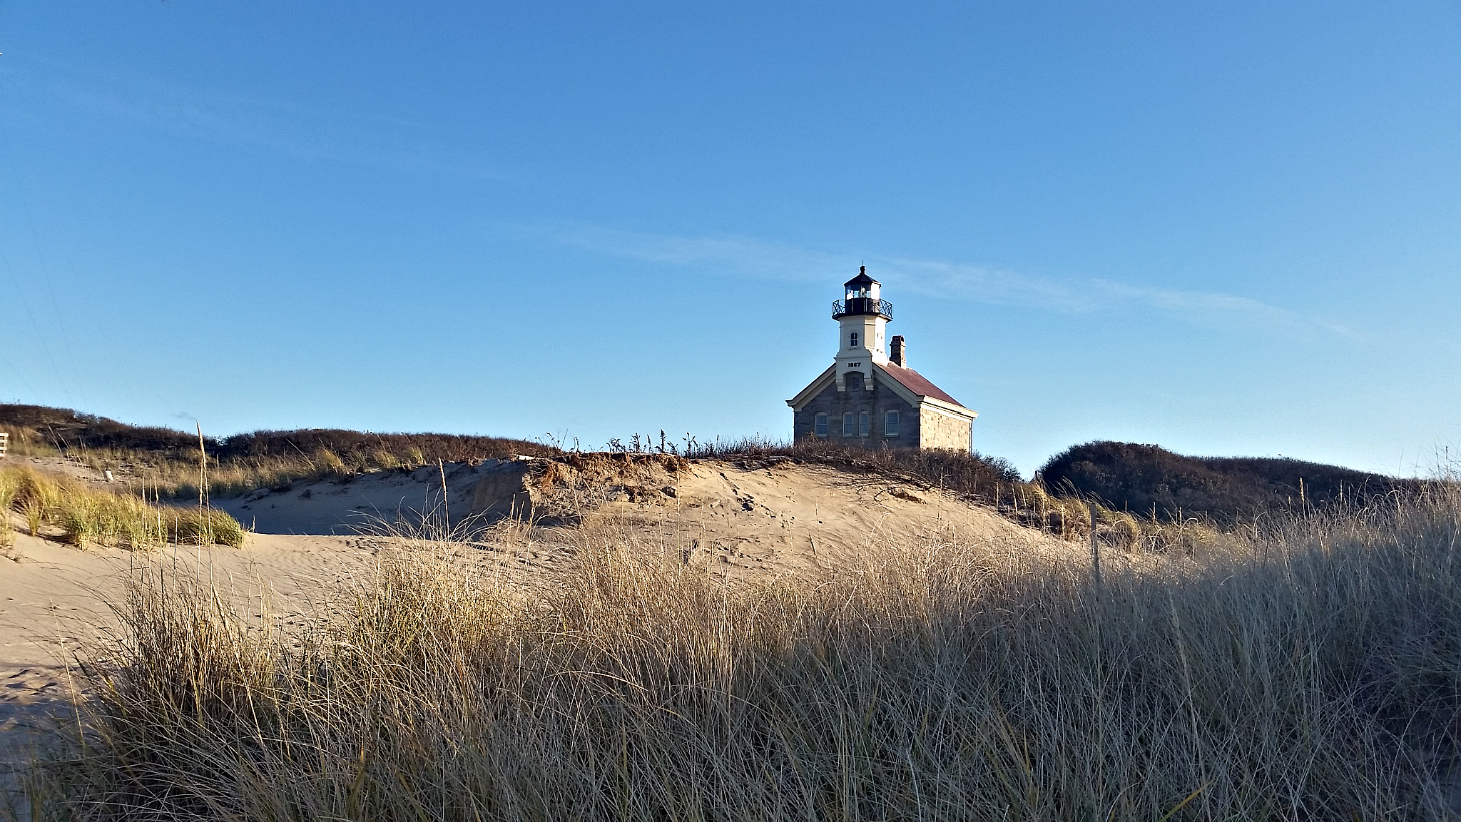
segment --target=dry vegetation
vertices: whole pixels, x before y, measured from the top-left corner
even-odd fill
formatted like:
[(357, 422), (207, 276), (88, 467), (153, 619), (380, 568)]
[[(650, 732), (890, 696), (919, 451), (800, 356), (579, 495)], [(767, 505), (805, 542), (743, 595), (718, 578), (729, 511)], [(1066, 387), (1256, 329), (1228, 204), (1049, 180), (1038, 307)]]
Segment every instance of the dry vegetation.
[[(1317, 506), (1363, 504), (1396, 493), (1417, 494), (1426, 484), (1290, 460), (1200, 459), (1180, 456), (1155, 447), (1098, 442), (1074, 447), (1051, 459), (1029, 483), (1007, 461), (974, 453), (902, 449), (872, 450), (816, 441), (792, 443), (754, 439), (702, 443), (687, 435), (677, 444), (661, 431), (657, 437), (636, 434), (625, 442), (611, 441), (611, 453), (758, 462), (781, 459), (862, 469), (901, 478), (989, 506), (1015, 522), (1073, 540), (1087, 540), (1092, 526), (1091, 505), (1095, 506), (1095, 526), (1102, 539), (1114, 545), (1185, 550), (1216, 532), (1251, 528), (1257, 519), (1305, 512)], [(16, 455), (67, 455), (96, 471), (111, 470), (141, 494), (174, 499), (197, 499), (205, 461), (210, 492), (225, 496), (364, 473), (445, 462), (473, 462), (516, 455), (556, 457), (570, 467), (578, 460), (600, 456), (548, 444), (503, 438), (434, 434), (378, 434), (330, 429), (255, 432), (205, 441), (206, 460), (201, 460), (198, 436), (175, 430), (134, 426), (69, 410), (20, 405), (0, 405), (0, 430), (9, 431)]]
[[(490, 437), (437, 434), (379, 434), (329, 429), (309, 429), (292, 431), (260, 431), (218, 439), (205, 437), (207, 483), (213, 494), (229, 495), (301, 481), (340, 478), (364, 472), (447, 462), (471, 462), (520, 454), (543, 456), (561, 453), (557, 448), (527, 441)], [(19, 456), (69, 456), (96, 471), (112, 470), (128, 484), (165, 497), (197, 499), (202, 478), (199, 436), (172, 429), (134, 426), (75, 411), (37, 406), (0, 404), (0, 430), (11, 433), (11, 452)]]
[(545, 590), (528, 591), (456, 570), (425, 535), (346, 596), (345, 613), (316, 620), (302, 636), (232, 610), (208, 588), (160, 576), (140, 580), (124, 609), (125, 637), (85, 669), (99, 695), (80, 723), (88, 729), (32, 778), (34, 819), (849, 820), (855, 819), (1228, 820), (1442, 819), (1461, 753), (1461, 495), (1439, 483), (1423, 495), (1355, 511), (1274, 521), (1264, 531), (1194, 544), (1192, 554), (1113, 553), (1097, 588), (1084, 552), (1027, 553), (987, 544), (891, 544), (877, 561), (816, 584), (790, 579), (762, 585), (730, 584), (646, 539), (608, 529), (582, 532), (576, 567)]
[(78, 480), (25, 467), (5, 466), (0, 467), (0, 547), (13, 543), (14, 515), (23, 519), (28, 533), (36, 537), (57, 536), (76, 546), (103, 545), (139, 550), (171, 543), (203, 545), (222, 544), (237, 547), (243, 544), (244, 532), (239, 523), (226, 513), (205, 508), (163, 505), (127, 489), (117, 491), (96, 487)]
[(1180, 522), (1195, 516), (1228, 529), (1266, 515), (1333, 506), (1363, 505), (1388, 495), (1416, 493), (1426, 485), (1424, 481), (1385, 476), (1339, 467), (1284, 458), (1202, 458), (1179, 455), (1156, 446), (1105, 441), (1074, 446), (1048, 460), (1037, 473), (1045, 487), (1064, 495), (1095, 499), (1114, 509), (1138, 513), (1155, 522)]

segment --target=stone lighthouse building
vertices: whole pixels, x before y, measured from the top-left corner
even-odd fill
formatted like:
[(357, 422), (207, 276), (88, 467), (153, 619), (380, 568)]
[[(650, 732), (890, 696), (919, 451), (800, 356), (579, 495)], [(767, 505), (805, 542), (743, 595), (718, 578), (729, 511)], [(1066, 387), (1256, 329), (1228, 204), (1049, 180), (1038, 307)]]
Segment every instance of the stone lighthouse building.
[(978, 416), (908, 366), (905, 338), (894, 336), (888, 349), (884, 331), (892, 316), (892, 305), (880, 297), (881, 284), (867, 275), (864, 266), (858, 276), (846, 283), (844, 299), (833, 302), (832, 317), (839, 322), (839, 341), (834, 363), (787, 403), (794, 411), (794, 440), (812, 439), (871, 448), (907, 448), (972, 450), (972, 421)]

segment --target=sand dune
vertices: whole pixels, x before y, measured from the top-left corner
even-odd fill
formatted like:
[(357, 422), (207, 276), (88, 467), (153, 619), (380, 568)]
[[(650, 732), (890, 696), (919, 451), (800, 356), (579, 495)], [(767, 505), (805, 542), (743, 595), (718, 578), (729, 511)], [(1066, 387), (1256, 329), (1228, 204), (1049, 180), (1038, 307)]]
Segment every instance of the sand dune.
[[(292, 483), (272, 489), (259, 489), (241, 497), (215, 498), (211, 504), (230, 513), (249, 529), (261, 534), (290, 535), (346, 535), (375, 530), (378, 525), (402, 520), (418, 521), (425, 515), (448, 516), (459, 523), (472, 509), (472, 492), (479, 478), (498, 463), (490, 460), (477, 466), (460, 463), (427, 466), (412, 470), (383, 471), (337, 479)], [(443, 507), (443, 486), (448, 490)]]
[[(491, 461), (479, 465), (449, 464), (289, 485), (211, 501), (253, 530), (242, 549), (177, 546), (149, 553), (94, 547), (84, 549), (26, 535), (18, 519), (16, 545), (0, 563), (0, 743), (5, 761), (18, 762), (37, 732), (63, 720), (76, 693), (70, 672), (76, 652), (103, 646), (117, 623), (110, 606), (123, 600), (128, 575), (151, 569), (210, 579), (237, 602), (267, 596), (272, 609), (287, 622), (324, 608), (322, 599), (371, 568), (378, 554), (401, 541), (377, 535), (388, 524), (418, 525), (424, 517), (449, 520), (463, 536), (446, 551), (455, 560), (528, 584), (548, 578), (571, 561), (585, 533), (623, 537), (729, 576), (753, 579), (790, 574), (816, 577), (863, 565), (887, 545), (939, 540), (999, 545), (1010, 551), (1071, 550), (1067, 544), (1013, 524), (990, 511), (917, 483), (857, 469), (781, 462), (729, 462), (687, 461), (671, 472), (652, 465), (615, 476), (595, 476), (575, 518), (491, 525), (488, 518), (471, 519), (475, 489), (484, 477), (513, 467)], [(74, 464), (69, 473), (85, 476)]]

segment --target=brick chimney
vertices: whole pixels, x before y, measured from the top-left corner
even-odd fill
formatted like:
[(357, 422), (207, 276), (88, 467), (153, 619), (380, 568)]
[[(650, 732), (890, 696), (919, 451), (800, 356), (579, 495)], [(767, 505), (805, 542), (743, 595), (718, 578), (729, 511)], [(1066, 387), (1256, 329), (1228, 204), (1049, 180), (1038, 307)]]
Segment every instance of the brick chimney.
[(903, 336), (893, 336), (891, 340), (890, 359), (893, 364), (902, 367), (907, 367), (906, 354), (906, 344)]

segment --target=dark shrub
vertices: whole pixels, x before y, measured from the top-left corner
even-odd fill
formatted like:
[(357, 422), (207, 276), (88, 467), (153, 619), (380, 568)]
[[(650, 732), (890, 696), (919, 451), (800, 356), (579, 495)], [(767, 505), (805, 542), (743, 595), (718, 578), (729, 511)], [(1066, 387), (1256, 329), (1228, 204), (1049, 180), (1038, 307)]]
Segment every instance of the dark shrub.
[[(439, 434), (383, 434), (331, 429), (307, 429), (290, 431), (260, 431), (221, 438), (205, 437), (206, 448), (219, 464), (256, 457), (304, 457), (330, 450), (349, 464), (351, 457), (388, 453), (401, 462), (471, 461), (522, 454), (543, 456), (561, 453), (557, 448), (530, 441), (493, 437)], [(111, 449), (146, 453), (155, 457), (196, 459), (198, 440), (197, 434), (159, 427), (135, 426), (71, 410), (28, 405), (0, 404), (0, 426), (22, 439), (42, 443), (63, 452), (74, 449)]]
[(1104, 441), (1075, 446), (1050, 459), (1037, 474), (1053, 493), (1092, 495), (1111, 507), (1173, 520), (1190, 516), (1205, 517), (1225, 526), (1270, 511), (1329, 506), (1343, 502), (1363, 505), (1384, 494), (1417, 491), (1423, 483), (1339, 467), (1282, 458), (1203, 458), (1182, 456), (1156, 446)]

